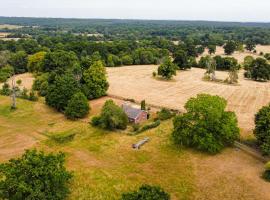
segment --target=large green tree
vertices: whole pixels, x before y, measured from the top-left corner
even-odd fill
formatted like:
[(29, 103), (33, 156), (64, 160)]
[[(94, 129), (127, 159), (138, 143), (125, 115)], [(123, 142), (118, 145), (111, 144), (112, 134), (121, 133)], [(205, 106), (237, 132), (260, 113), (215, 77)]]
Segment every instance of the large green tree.
[(225, 111), (226, 106), (227, 104), (226, 100), (218, 96), (213, 96), (205, 94), (199, 94), (196, 98), (192, 98), (185, 104), (185, 108), (187, 112), (177, 116), (174, 120), (174, 129), (172, 135), (173, 140), (176, 144), (194, 148), (200, 150), (215, 154), (221, 151), (224, 147), (232, 145), (235, 140), (239, 138), (239, 129), (237, 125), (237, 119), (235, 113)]
[(95, 61), (88, 69), (84, 71), (82, 79), (83, 81), (83, 91), (87, 98), (89, 99), (93, 99), (106, 95), (107, 89), (108, 91), (109, 84), (106, 77), (106, 70), (101, 61)]
[(67, 73), (63, 75), (56, 75), (53, 79), (55, 80), (50, 80), (45, 99), (47, 104), (52, 107), (58, 110), (59, 111), (64, 111), (69, 101), (75, 93), (79, 91), (79, 86), (78, 82), (71, 73)]
[(44, 58), (46, 54), (46, 52), (39, 52), (33, 55), (30, 55), (28, 58), (28, 63), (27, 65), (28, 71), (33, 72), (41, 72), (43, 70)]
[(27, 60), (28, 62), (27, 57), (28, 55), (23, 51), (18, 51), (17, 53), (13, 53), (10, 58), (8, 62), (9, 62), (9, 63), (14, 69), (15, 74), (18, 74), (23, 73), (27, 71)]
[(65, 156), (63, 153), (55, 154), (47, 154), (33, 150), (29, 151), (28, 149), (21, 158), (15, 159), (11, 159), (8, 163), (0, 164), (0, 199), (23, 200), (29, 199), (48, 200), (63, 200), (67, 197), (70, 192), (69, 188), (69, 184), (72, 177), (71, 173), (67, 171), (64, 165), (65, 160)]
[(65, 114), (67, 117), (67, 118), (75, 120), (76, 119), (85, 117), (89, 112), (90, 109), (88, 100), (82, 92), (77, 92), (79, 93), (75, 93), (69, 101), (66, 108), (65, 109)]
[(230, 55), (234, 53), (236, 51), (237, 47), (237, 45), (235, 41), (230, 40), (230, 41), (227, 42), (224, 46), (224, 51), (226, 55)]
[(254, 134), (257, 139), (257, 141), (264, 155), (270, 155), (270, 105), (269, 105), (260, 109), (258, 113), (255, 116), (255, 125)]
[(163, 62), (158, 68), (158, 75), (159, 75), (168, 80), (169, 80), (174, 76), (176, 75), (177, 66), (173, 63), (172, 62), (170, 57), (167, 57)]

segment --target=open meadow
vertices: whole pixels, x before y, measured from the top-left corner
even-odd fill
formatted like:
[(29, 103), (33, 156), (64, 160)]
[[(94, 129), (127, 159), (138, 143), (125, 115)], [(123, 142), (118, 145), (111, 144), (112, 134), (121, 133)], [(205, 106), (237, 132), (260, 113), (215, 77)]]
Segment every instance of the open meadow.
[[(205, 69), (192, 68), (191, 70), (183, 71), (179, 71), (172, 81), (166, 81), (158, 80), (152, 77), (152, 72), (157, 70), (157, 66), (153, 65), (145, 66), (141, 66), (131, 66), (115, 68), (107, 68), (107, 71), (110, 84), (109, 93), (110, 94), (127, 98), (132, 98), (138, 101), (144, 100), (148, 103), (173, 109), (179, 109), (184, 111), (184, 105), (189, 98), (201, 93), (205, 93), (222, 96), (228, 101), (228, 110), (234, 111), (237, 115), (242, 134), (243, 137), (250, 136), (254, 126), (254, 115), (262, 106), (267, 105), (270, 101), (270, 83), (250, 81), (243, 78), (243, 71), (240, 71), (239, 78), (239, 85), (229, 85), (204, 81), (202, 79), (205, 72)], [(228, 72), (216, 72), (217, 78), (226, 79), (228, 76)]]
[[(109, 132), (94, 128), (84, 120), (78, 121), (69, 121), (61, 114), (46, 106), (41, 100), (35, 103), (23, 100), (18, 100), (18, 110), (10, 111), (10, 98), (0, 96), (0, 162), (6, 161), (11, 158), (20, 156), (24, 150), (35, 147), (50, 152), (62, 151), (67, 153), (67, 167), (74, 172), (74, 178), (72, 182), (70, 199), (118, 200), (122, 192), (132, 190), (144, 183), (160, 185), (171, 194), (173, 200), (190, 199), (202, 199), (217, 200), (221, 199), (264, 200), (270, 199), (269, 186), (260, 176), (263, 170), (263, 163), (236, 149), (226, 149), (221, 154), (213, 156), (185, 149), (178, 149), (170, 143), (170, 134), (172, 130), (172, 124), (171, 120), (163, 122), (161, 126), (155, 129), (147, 131), (137, 136), (129, 136), (121, 132)], [(48, 135), (66, 133), (71, 132), (76, 134), (73, 141), (60, 144), (52, 140)], [(131, 144), (147, 136), (152, 140), (138, 151), (132, 149)], [(99, 104), (96, 99), (91, 105), (95, 106), (92, 112), (98, 112)], [(99, 101), (104, 102), (104, 98)]]

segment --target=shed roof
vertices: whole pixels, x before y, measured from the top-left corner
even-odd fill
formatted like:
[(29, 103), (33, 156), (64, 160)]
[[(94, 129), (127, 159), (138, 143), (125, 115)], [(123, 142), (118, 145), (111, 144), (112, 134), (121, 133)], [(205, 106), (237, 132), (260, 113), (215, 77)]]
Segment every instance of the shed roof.
[(122, 107), (125, 113), (127, 114), (128, 118), (135, 119), (142, 113), (146, 111), (140, 110), (142, 109), (135, 108), (130, 105), (126, 104), (123, 104)]

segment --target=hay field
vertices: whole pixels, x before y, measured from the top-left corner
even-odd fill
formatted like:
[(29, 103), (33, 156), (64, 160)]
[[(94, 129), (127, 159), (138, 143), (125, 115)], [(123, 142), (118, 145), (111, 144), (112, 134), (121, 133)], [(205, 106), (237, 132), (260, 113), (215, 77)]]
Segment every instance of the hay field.
[(6, 24), (0, 24), (0, 29), (6, 29), (10, 30), (19, 29), (23, 27), (23, 26), (14, 25)]
[[(205, 71), (204, 69), (192, 68), (191, 70), (178, 72), (177, 76), (171, 81), (167, 81), (157, 80), (152, 77), (152, 72), (156, 70), (158, 66), (152, 65), (148, 66), (131, 66), (116, 68), (107, 68), (108, 78), (110, 83), (109, 94), (120, 96), (127, 98), (132, 98), (139, 101), (144, 100), (149, 103), (156, 105), (164, 106), (177, 109), (184, 110), (184, 105), (189, 98), (195, 96), (200, 93), (206, 93), (221, 96), (228, 100), (228, 110), (236, 112), (238, 119), (240, 128), (242, 128), (242, 136), (249, 136), (254, 126), (254, 115), (262, 106), (267, 105), (270, 101), (270, 82), (266, 83), (252, 81), (244, 79), (242, 70), (239, 76), (239, 85), (234, 86), (223, 84), (208, 82), (202, 80)], [(225, 79), (228, 75), (227, 72), (217, 72), (217, 78)]]
[[(260, 52), (266, 53), (270, 53), (270, 45), (257, 45), (256, 47), (257, 53), (253, 53), (245, 50), (244, 52), (235, 52), (231, 55), (229, 55), (229, 57), (233, 57), (237, 59), (239, 63), (241, 63), (243, 62), (245, 57), (248, 56), (253, 56), (255, 58), (260, 57)], [(215, 55), (226, 56), (224, 52), (224, 48), (220, 46), (217, 46), (216, 52)], [(203, 52), (202, 56), (210, 55), (208, 53), (208, 49), (206, 49), (204, 53)], [(199, 60), (201, 56), (197, 59), (198, 60)]]

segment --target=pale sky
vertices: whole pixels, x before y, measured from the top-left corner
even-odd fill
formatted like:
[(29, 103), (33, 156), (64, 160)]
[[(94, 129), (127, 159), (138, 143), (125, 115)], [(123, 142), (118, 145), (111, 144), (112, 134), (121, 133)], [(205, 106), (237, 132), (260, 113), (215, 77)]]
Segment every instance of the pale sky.
[(14, 16), (37, 17), (56, 17), (67, 18), (71, 17), (78, 18), (109, 18), (132, 19), (164, 19), (187, 20), (201, 20), (224, 21), (241, 21), (245, 22), (250, 21), (270, 22), (270, 0), (0, 0), (0, 16)]

